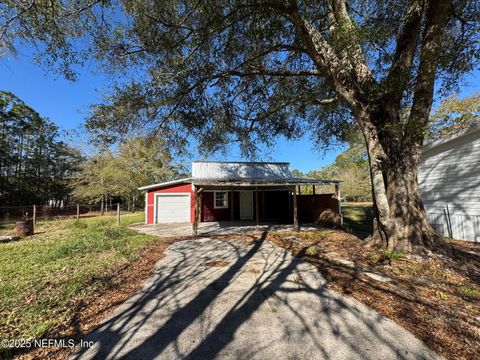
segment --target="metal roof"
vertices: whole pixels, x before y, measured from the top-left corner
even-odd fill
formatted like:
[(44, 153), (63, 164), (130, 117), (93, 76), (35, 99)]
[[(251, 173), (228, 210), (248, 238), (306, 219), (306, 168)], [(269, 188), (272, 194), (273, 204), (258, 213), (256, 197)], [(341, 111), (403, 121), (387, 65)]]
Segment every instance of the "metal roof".
[(148, 190), (181, 183), (192, 183), (198, 186), (269, 186), (321, 185), (340, 184), (339, 180), (332, 180), (294, 177), (290, 169), (290, 164), (286, 162), (229, 162), (207, 161), (194, 161), (192, 164), (192, 177), (140, 187), (139, 190)]
[(261, 162), (253, 161), (221, 161), (201, 160), (195, 160), (191, 162), (194, 163), (209, 163), (228, 164), (283, 164), (290, 165), (290, 163), (288, 162), (265, 162), (259, 161)]
[(290, 179), (292, 176), (289, 163), (269, 162), (221, 162), (199, 161), (192, 162), (192, 177), (194, 182), (198, 179), (207, 180), (209, 179), (218, 181), (256, 179), (259, 180), (264, 179), (273, 180)]

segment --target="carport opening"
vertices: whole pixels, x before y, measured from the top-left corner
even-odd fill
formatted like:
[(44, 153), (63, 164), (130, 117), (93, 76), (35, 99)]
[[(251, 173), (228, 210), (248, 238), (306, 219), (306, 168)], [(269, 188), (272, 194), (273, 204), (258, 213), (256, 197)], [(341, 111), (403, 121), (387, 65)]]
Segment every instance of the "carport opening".
[(325, 186), (321, 187), (321, 193), (316, 193), (314, 185), (310, 186), (310, 192), (307, 186), (296, 186), (271, 188), (258, 186), (242, 188), (208, 187), (195, 187), (195, 215), (194, 230), (197, 222), (218, 222), (223, 226), (231, 226), (271, 224), (293, 224), (296, 229), (300, 223), (322, 223), (341, 224), (341, 217), (340, 196), (338, 184), (328, 186), (330, 191), (325, 193)]

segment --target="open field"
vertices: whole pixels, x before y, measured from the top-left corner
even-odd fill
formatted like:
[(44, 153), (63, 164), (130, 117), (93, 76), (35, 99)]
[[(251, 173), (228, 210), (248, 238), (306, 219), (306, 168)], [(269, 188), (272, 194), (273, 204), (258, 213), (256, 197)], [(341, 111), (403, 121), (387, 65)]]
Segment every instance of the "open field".
[[(154, 241), (156, 237), (138, 233), (127, 228), (128, 224), (144, 221), (144, 213), (123, 215), (120, 227), (115, 224), (115, 217), (109, 216), (89, 218), (78, 221), (69, 220), (46, 222), (37, 226), (35, 235), (21, 240), (7, 243), (0, 243), (0, 332), (4, 338), (37, 338), (48, 335), (54, 330), (70, 322), (79, 306), (94, 294), (116, 286), (114, 276), (123, 266), (136, 260), (143, 246)], [(12, 234), (12, 228), (3, 228), (2, 234)]]

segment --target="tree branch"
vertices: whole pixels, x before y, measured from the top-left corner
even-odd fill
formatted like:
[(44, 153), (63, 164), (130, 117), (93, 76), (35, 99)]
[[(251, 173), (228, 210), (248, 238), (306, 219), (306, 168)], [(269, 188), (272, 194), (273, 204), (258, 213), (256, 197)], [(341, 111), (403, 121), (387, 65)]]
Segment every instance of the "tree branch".
[(384, 82), (385, 86), (387, 87), (386, 96), (398, 103), (401, 101), (404, 88), (410, 79), (412, 66), (419, 37), (422, 17), (424, 10), (424, 0), (410, 0), (407, 6), (403, 23), (397, 39), (395, 54), (391, 68)]
[(241, 77), (265, 76), (280, 77), (286, 77), (309, 76), (323, 76), (320, 72), (316, 70), (310, 70), (288, 71), (279, 70), (259, 69), (255, 69), (257, 70), (246, 71), (226, 70), (212, 76), (212, 78), (220, 78), (228, 76)]
[(342, 39), (347, 45), (344, 50), (347, 56), (344, 60), (349, 63), (355, 72), (355, 75), (358, 81), (363, 84), (369, 84), (375, 81), (368, 66), (364, 55), (360, 45), (358, 37), (356, 33), (356, 29), (348, 13), (345, 0), (331, 0), (331, 6), (333, 13), (333, 17), (338, 26), (332, 26), (332, 31), (343, 38)]
[(7, 31), (10, 25), (14, 22), (24, 13), (31, 9), (35, 4), (35, 0), (32, 0), (31, 3), (24, 7), (19, 6), (20, 10), (14, 15), (5, 21), (5, 23), (1, 26), (0, 31), (0, 41), (4, 38)]
[(347, 83), (352, 81), (344, 69), (341, 61), (334, 50), (320, 32), (310, 23), (305, 19), (300, 14), (295, 0), (289, 0), (290, 6), (288, 9), (288, 16), (298, 32), (298, 36), (305, 42), (309, 56), (333, 89), (349, 104), (352, 109), (358, 109), (359, 105), (355, 91), (351, 89), (357, 87), (353, 86), (346, 86)]
[[(425, 129), (428, 123), (429, 115), (433, 101), (434, 85), (438, 55), (440, 50), (442, 37), (444, 33), (446, 20), (449, 9), (451, 5), (451, 0), (432, 0), (426, 14), (427, 21), (424, 32), (422, 48), (419, 69), (417, 76), (412, 108), (410, 115), (407, 122), (403, 142), (410, 144), (416, 144), (416, 148), (421, 147)], [(411, 149), (415, 151), (420, 149)]]
[(279, 52), (284, 50), (305, 53), (307, 52), (307, 50), (302, 48), (291, 45), (285, 44), (277, 44), (259, 53), (254, 56), (249, 58), (241, 63), (233, 69), (235, 71), (243, 67), (256, 60), (275, 52)]
[(334, 98), (320, 99), (314, 99), (313, 102), (316, 105), (326, 105), (333, 104), (339, 101), (337, 97), (332, 97)]

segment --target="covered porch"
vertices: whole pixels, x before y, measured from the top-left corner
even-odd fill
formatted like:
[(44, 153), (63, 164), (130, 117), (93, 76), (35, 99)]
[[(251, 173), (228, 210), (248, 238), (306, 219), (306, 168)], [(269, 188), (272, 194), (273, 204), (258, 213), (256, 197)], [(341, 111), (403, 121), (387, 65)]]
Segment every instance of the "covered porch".
[[(341, 222), (340, 189), (339, 181), (296, 178), (286, 180), (247, 179), (240, 181), (197, 179), (192, 183), (194, 209), (193, 234), (199, 234), (199, 224), (212, 221), (221, 222), (242, 222), (249, 221), (251, 225), (258, 227), (263, 224), (291, 224), (294, 230), (298, 230), (301, 222), (314, 223), (323, 211), (330, 210), (338, 215)], [(327, 194), (316, 194), (316, 187), (333, 184), (334, 192)], [(301, 193), (307, 188), (311, 190), (307, 193)]]

